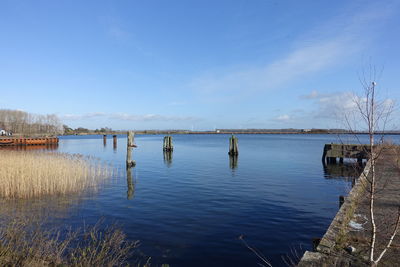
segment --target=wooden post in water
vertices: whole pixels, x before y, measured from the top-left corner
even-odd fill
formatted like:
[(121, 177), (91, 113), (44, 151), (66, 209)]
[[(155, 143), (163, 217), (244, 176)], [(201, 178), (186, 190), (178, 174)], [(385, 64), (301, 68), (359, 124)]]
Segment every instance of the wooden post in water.
[(117, 135), (113, 135), (113, 144), (114, 150), (117, 146)]
[(164, 137), (163, 146), (163, 151), (173, 151), (173, 149), (172, 136), (166, 136)]
[(238, 155), (238, 141), (237, 137), (235, 137), (232, 133), (232, 135), (229, 140), (229, 150), (228, 154), (231, 155)]
[(106, 146), (107, 140), (107, 135), (103, 135), (103, 145)]
[(135, 166), (135, 164), (136, 164), (134, 160), (132, 160), (132, 150), (135, 145), (134, 144), (134, 133), (131, 131), (129, 131), (127, 135), (127, 152), (126, 163), (126, 167), (129, 168)]
[(127, 199), (129, 200), (133, 198), (134, 192), (134, 184), (132, 174), (132, 168), (127, 168)]

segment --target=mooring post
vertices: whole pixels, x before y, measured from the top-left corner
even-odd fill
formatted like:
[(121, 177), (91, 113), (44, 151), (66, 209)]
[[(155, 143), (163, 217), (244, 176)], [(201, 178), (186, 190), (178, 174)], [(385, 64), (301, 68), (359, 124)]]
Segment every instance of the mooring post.
[(345, 200), (345, 197), (343, 196), (339, 196), (339, 208), (342, 206)]
[(163, 151), (173, 151), (173, 149), (172, 136), (165, 136), (164, 138), (163, 147)]
[(132, 174), (132, 168), (127, 168), (127, 199), (129, 200), (133, 198), (134, 192), (134, 186)]
[(232, 135), (229, 140), (229, 150), (228, 154), (231, 155), (238, 155), (238, 141), (237, 137), (235, 137), (232, 133)]
[(113, 144), (115, 148), (117, 145), (117, 135), (113, 135)]
[(343, 164), (344, 162), (344, 158), (342, 157), (341, 156), (339, 160), (340, 164)]
[(103, 135), (103, 145), (106, 146), (107, 140), (107, 135)]
[(127, 152), (126, 163), (126, 167), (129, 168), (135, 166), (135, 162), (136, 161), (132, 160), (132, 150), (135, 145), (134, 144), (134, 133), (131, 131), (130, 130), (127, 134)]

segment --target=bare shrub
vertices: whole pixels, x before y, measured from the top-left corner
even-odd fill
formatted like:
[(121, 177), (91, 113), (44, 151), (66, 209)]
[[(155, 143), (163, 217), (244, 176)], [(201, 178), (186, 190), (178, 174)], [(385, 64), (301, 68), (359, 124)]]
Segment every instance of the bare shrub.
[(124, 233), (115, 226), (108, 227), (104, 230), (100, 230), (100, 223), (94, 226), (83, 230), (78, 230), (74, 231), (68, 230), (64, 233), (56, 229), (45, 230), (42, 222), (40, 222), (29, 217), (17, 217), (3, 224), (0, 228), (0, 262), (1, 266), (101, 266), (123, 266), (127, 265), (127, 259), (132, 255), (133, 249), (137, 246), (137, 242), (126, 242)]

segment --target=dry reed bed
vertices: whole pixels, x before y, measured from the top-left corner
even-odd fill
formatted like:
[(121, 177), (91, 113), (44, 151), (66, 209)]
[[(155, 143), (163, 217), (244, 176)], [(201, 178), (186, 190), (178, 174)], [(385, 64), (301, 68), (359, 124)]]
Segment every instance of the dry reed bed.
[(7, 198), (25, 198), (42, 196), (47, 195), (61, 195), (78, 192), (82, 192), (88, 189), (96, 189), (100, 183), (112, 175), (113, 169), (90, 157), (85, 157), (81, 155), (50, 152), (14, 151), (5, 151), (0, 151), (0, 197)]

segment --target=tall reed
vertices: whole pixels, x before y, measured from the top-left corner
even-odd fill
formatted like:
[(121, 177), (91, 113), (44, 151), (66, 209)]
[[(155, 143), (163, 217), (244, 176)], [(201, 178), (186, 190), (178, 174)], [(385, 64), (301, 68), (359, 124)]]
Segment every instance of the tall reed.
[(103, 164), (97, 160), (87, 157), (81, 155), (50, 152), (14, 151), (0, 150), (0, 197), (7, 198), (23, 198), (36, 197), (46, 195), (61, 195), (78, 192), (82, 192), (88, 189), (96, 189), (97, 185), (112, 175), (112, 168)]

